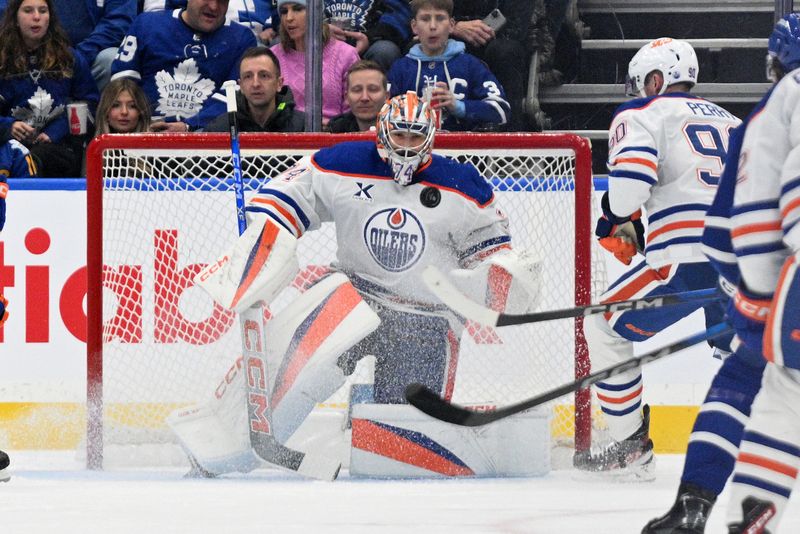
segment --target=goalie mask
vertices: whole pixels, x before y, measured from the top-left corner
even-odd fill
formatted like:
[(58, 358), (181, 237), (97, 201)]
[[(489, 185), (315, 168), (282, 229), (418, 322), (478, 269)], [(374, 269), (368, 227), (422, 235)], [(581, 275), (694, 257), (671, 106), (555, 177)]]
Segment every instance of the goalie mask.
[(413, 91), (409, 91), (404, 94), (396, 96), (387, 101), (379, 113), (377, 129), (377, 146), (379, 153), (391, 166), (394, 179), (398, 184), (406, 186), (412, 183), (413, 176), (419, 167), (430, 159), (435, 133), (435, 117), (429, 105)]
[(692, 87), (696, 84), (699, 71), (697, 57), (691, 45), (685, 41), (668, 38), (661, 38), (650, 42), (644, 46), (637, 52), (629, 63), (626, 90), (626, 95), (643, 97), (647, 96), (644, 90), (648, 74), (654, 71), (660, 72), (664, 80), (664, 84), (661, 88), (659, 94), (663, 94), (668, 86), (678, 83), (689, 83)]
[(800, 13), (790, 13), (782, 18), (777, 22), (769, 39), (768, 44), (767, 67), (767, 78), (773, 82), (777, 82), (781, 75), (800, 67)]

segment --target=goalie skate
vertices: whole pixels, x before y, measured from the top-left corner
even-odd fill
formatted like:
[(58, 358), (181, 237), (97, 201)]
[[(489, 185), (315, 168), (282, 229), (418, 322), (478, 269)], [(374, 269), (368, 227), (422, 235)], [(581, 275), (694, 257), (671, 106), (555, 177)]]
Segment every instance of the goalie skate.
[(606, 478), (612, 478), (623, 482), (628, 481), (652, 481), (655, 477), (655, 460), (653, 452), (653, 443), (649, 436), (649, 406), (645, 405), (643, 409), (643, 419), (642, 424), (638, 430), (628, 438), (619, 442), (615, 441), (599, 450), (594, 448), (584, 451), (577, 452), (573, 458), (573, 464), (575, 468), (584, 473), (600, 475)]
[(728, 525), (728, 534), (770, 534), (770, 531), (765, 528), (770, 520), (776, 515), (776, 507), (772, 502), (751, 497), (747, 497), (742, 503), (743, 516), (743, 520), (738, 523)]
[(716, 500), (716, 495), (693, 484), (685, 483), (679, 487), (678, 494), (675, 502), (669, 511), (661, 517), (652, 520), (642, 529), (642, 534), (703, 534), (708, 517)]

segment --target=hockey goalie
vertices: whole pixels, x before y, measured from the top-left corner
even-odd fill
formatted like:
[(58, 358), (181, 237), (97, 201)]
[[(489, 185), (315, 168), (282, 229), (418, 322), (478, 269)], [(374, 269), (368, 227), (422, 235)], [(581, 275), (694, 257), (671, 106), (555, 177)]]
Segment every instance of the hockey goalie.
[[(432, 154), (436, 124), (430, 105), (411, 91), (388, 100), (379, 115), (377, 141), (345, 142), (316, 152), (264, 185), (247, 205), (248, 228), (229, 252), (198, 275), (195, 281), (223, 306), (240, 312), (258, 302), (270, 304), (298, 273), (297, 241), (329, 220), (335, 224), (338, 251), (329, 273), (271, 318), (266, 327), (271, 432), (279, 443), (286, 443), (316, 405), (338, 391), (361, 358), (375, 357), (372, 403), (353, 408), (351, 472), (372, 476), (526, 475), (541, 469), (542, 455), (534, 446), (510, 455), (511, 443), (542, 441), (549, 454), (549, 436), (525, 436), (539, 429), (513, 420), (479, 431), (428, 419), (405, 402), (404, 391), (408, 383), (418, 382), (444, 394), (453, 378), (463, 322), (428, 291), (419, 275), (430, 264), (449, 274), (469, 296), (502, 312), (521, 313), (535, 307), (541, 266), (533, 255), (512, 250), (508, 219), (498, 207), (491, 188), (474, 167)], [(208, 405), (176, 412), (168, 420), (199, 472), (215, 475), (232, 471), (248, 471), (259, 465), (259, 459), (251, 452), (247, 426), (246, 387), (240, 373)]]

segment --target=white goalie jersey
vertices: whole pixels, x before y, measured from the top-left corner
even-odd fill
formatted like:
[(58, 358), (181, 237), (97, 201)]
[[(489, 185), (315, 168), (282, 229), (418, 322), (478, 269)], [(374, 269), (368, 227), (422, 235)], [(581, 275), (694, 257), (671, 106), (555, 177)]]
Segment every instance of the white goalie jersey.
[(668, 264), (706, 261), (700, 246), (704, 216), (714, 197), (724, 161), (730, 131), (741, 123), (739, 119), (717, 105), (688, 93), (669, 93), (658, 96), (635, 99), (619, 107), (609, 130), (609, 196), (611, 211), (617, 216), (627, 216), (644, 206), (648, 222), (646, 256), (649, 264), (655, 268)]
[(360, 289), (376, 297), (424, 307), (441, 304), (422, 283), (420, 273), (429, 265), (434, 265), (444, 272), (471, 266), (482, 259), (511, 246), (507, 217), (497, 208), (492, 189), (473, 167), (456, 164), (446, 158), (434, 155), (430, 163), (417, 174), (418, 179), (409, 186), (400, 186), (393, 181), (390, 168), (380, 157), (373, 141), (340, 144), (303, 159), (292, 168), (265, 184), (247, 206), (247, 212), (264, 213), (298, 238), (329, 221), (335, 221), (338, 250), (334, 267), (348, 275)]

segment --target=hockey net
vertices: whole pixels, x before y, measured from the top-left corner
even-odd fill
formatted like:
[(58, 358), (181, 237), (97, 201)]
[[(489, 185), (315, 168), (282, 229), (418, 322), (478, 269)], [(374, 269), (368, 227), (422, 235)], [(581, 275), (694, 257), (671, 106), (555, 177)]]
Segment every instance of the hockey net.
[[(88, 220), (88, 319), (87, 390), (88, 400), (87, 465), (98, 469), (111, 447), (135, 450), (175, 441), (163, 421), (172, 410), (208, 399), (242, 351), (236, 315), (217, 306), (192, 282), (193, 275), (231, 245), (237, 235), (229, 140), (225, 134), (104, 136), (94, 140), (87, 151)], [(570, 134), (439, 134), (434, 152), (473, 164), (492, 185), (510, 219), (514, 247), (535, 250), (543, 260), (544, 272), (539, 310), (550, 310), (588, 304), (606, 285), (602, 262), (593, 257), (591, 156), (588, 141)], [(493, 329), (468, 324), (462, 339), (452, 401), (487, 409), (518, 401), (588, 374), (588, 359), (579, 319)], [(301, 157), (342, 140), (373, 137), (317, 134), (243, 134), (241, 140), (245, 191), (253, 193), (264, 181), (290, 167)], [(591, 427), (590, 396), (584, 391), (548, 404), (554, 445), (572, 443), (580, 450), (589, 446)], [(328, 224), (299, 241), (301, 273), (266, 312), (266, 321), (335, 258), (336, 246), (333, 228)], [(348, 390), (343, 388), (321, 408), (347, 410)]]

